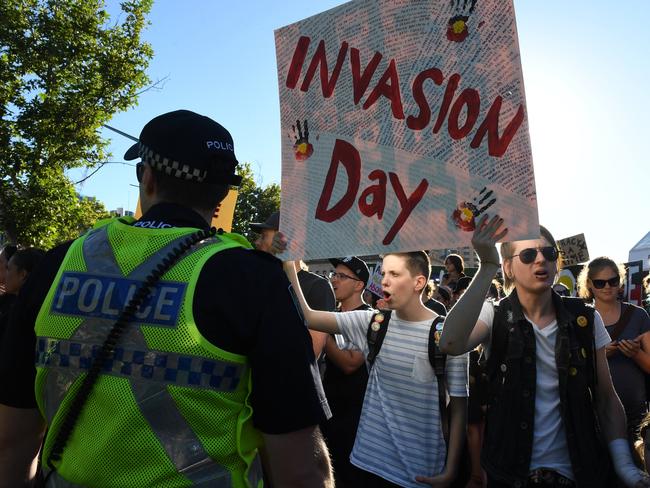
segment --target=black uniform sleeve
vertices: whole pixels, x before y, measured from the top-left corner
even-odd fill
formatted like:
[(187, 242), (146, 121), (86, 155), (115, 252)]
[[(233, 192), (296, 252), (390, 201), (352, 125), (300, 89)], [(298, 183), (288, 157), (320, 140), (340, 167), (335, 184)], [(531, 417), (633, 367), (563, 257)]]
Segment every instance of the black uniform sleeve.
[(66, 243), (48, 252), (40, 264), (31, 274), (21, 290), (10, 314), (9, 324), (2, 338), (0, 357), (0, 403), (17, 408), (37, 408), (34, 386), (36, 372), (34, 359), (36, 340), (34, 328), (38, 313), (67, 251), (71, 243)]
[(194, 299), (194, 313), (197, 325), (203, 336), (216, 346), (248, 357), (252, 368), (252, 394), (253, 418), (255, 426), (265, 434), (283, 434), (318, 424), (326, 419), (329, 411), (315, 363), (310, 335), (297, 309), (290, 291), (290, 284), (283, 271), (279, 260), (262, 252), (234, 249), (218, 253), (208, 261), (201, 272)]

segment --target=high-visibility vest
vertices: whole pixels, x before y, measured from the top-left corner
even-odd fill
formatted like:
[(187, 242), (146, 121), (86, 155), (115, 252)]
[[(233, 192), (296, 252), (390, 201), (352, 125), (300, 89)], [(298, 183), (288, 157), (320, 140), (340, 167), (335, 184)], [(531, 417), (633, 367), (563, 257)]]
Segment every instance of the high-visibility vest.
[[(261, 483), (261, 471), (257, 453), (262, 438), (252, 425), (250, 368), (246, 357), (220, 349), (206, 340), (195, 325), (192, 309), (195, 287), (203, 264), (217, 252), (234, 247), (251, 247), (243, 237), (224, 233), (200, 243), (163, 275), (126, 329), (111, 359), (95, 384), (63, 453), (61, 461), (53, 463), (57, 469), (52, 486), (107, 488), (168, 487), (254, 487)], [(196, 230), (186, 228), (142, 229), (114, 219), (109, 224), (91, 231), (72, 244), (45, 299), (36, 321), (36, 396), (39, 409), (50, 426), (43, 452), (43, 459), (48, 459), (54, 440), (76, 391), (119, 314), (144, 279), (168, 253)], [(215, 328), (219, 325), (219, 317), (214, 317)]]

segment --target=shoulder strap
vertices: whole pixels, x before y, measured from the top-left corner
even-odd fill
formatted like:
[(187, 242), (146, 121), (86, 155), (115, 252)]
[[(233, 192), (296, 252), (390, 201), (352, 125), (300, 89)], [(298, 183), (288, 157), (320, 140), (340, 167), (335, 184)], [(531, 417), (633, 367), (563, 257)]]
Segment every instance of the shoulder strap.
[(621, 303), (621, 310), (622, 308), (621, 314), (610, 335), (611, 339), (615, 342), (620, 336), (625, 329), (631, 317), (633, 311), (633, 307), (625, 303)]
[(382, 346), (387, 330), (391, 314), (391, 310), (381, 310), (374, 313), (372, 318), (368, 326), (367, 335), (368, 346), (369, 352), (368, 351), (367, 361), (369, 365), (369, 370), (371, 369), (378, 354)]
[(437, 379), (439, 412), (441, 420), (441, 424), (444, 438), (447, 443), (449, 442), (450, 420), (449, 411), (447, 407), (449, 398), (447, 384), (445, 374), (446, 354), (442, 353), (438, 345), (443, 328), (444, 316), (437, 316), (433, 321), (429, 331), (428, 350), (429, 360)]
[(445, 316), (437, 316), (434, 320), (429, 331), (428, 348), (428, 354), (430, 363), (437, 377), (443, 376), (445, 372), (445, 364), (446, 354), (442, 353), (438, 345), (442, 331)]

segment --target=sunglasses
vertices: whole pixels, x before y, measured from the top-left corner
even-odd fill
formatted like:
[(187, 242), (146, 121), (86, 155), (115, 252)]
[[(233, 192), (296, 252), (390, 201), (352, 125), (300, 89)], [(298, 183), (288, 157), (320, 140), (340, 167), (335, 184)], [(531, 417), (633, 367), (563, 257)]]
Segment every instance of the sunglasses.
[(602, 279), (593, 279), (591, 280), (594, 287), (594, 288), (599, 289), (603, 289), (607, 283), (611, 287), (619, 287), (620, 285), (620, 276), (616, 276), (606, 280)]
[(356, 278), (345, 274), (344, 273), (334, 272), (329, 272), (328, 276), (330, 280), (335, 279), (335, 278), (341, 280), (350, 279), (356, 281), (363, 281), (361, 280)]
[(524, 264), (529, 264), (535, 261), (535, 260), (539, 251), (548, 262), (554, 262), (558, 260), (559, 254), (558, 249), (552, 246), (546, 246), (548, 247), (536, 248), (528, 248), (524, 249), (518, 254), (511, 256), (513, 258), (518, 256), (520, 260)]

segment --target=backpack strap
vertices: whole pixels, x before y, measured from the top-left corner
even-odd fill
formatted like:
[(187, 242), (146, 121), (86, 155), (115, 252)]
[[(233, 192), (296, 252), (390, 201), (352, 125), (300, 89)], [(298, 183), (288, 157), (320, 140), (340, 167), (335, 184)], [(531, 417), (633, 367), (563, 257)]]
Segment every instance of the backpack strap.
[(446, 378), (445, 374), (446, 356), (439, 348), (439, 343), (443, 328), (444, 316), (437, 316), (433, 321), (429, 332), (428, 349), (429, 360), (437, 379), (439, 411), (444, 440), (449, 443), (450, 419), (449, 411), (447, 407), (449, 398)]
[(626, 303), (621, 303), (621, 313), (618, 321), (614, 326), (610, 336), (613, 341), (617, 341), (620, 336), (625, 329), (631, 317), (633, 311), (633, 307)]
[(367, 333), (368, 348), (369, 350), (367, 360), (370, 371), (378, 354), (382, 346), (387, 330), (391, 314), (391, 310), (381, 310), (375, 312), (368, 326)]

